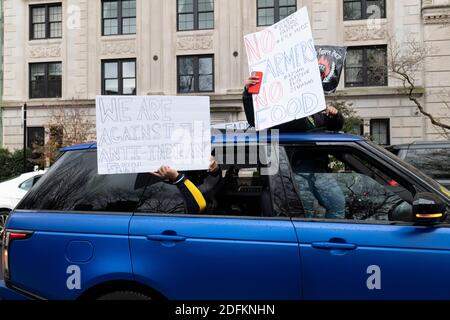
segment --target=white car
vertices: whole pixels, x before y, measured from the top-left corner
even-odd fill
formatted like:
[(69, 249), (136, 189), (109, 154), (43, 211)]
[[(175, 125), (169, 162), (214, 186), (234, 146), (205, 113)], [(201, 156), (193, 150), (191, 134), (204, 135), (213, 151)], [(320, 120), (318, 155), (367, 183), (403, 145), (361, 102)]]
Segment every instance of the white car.
[(15, 207), (25, 195), (38, 180), (46, 171), (36, 171), (23, 174), (16, 178), (0, 183), (0, 234), (2, 231), (7, 217), (10, 211), (14, 209)]

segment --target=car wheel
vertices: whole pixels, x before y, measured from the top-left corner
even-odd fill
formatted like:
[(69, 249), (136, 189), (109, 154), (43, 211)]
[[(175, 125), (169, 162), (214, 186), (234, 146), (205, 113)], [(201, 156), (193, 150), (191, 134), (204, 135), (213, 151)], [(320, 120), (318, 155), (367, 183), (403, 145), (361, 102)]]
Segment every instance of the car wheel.
[(138, 292), (130, 291), (118, 291), (114, 292), (102, 295), (96, 299), (99, 300), (108, 300), (125, 301), (129, 300), (136, 301), (147, 300), (151, 300), (151, 298), (145, 295)]

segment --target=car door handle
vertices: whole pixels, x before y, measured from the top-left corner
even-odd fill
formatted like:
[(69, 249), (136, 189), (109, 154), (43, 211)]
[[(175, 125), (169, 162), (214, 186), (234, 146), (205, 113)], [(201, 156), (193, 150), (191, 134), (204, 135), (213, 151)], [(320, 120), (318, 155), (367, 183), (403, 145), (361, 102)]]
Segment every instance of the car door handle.
[(153, 241), (168, 242), (181, 242), (186, 241), (186, 237), (179, 236), (175, 235), (154, 234), (152, 234), (147, 236), (147, 240)]
[(186, 241), (186, 237), (175, 235), (147, 235), (147, 237), (146, 238), (151, 241), (166, 242), (182, 242)]
[(314, 242), (316, 243), (312, 243), (312, 247), (317, 249), (332, 250), (355, 250), (357, 246), (353, 244), (342, 243), (322, 242)]

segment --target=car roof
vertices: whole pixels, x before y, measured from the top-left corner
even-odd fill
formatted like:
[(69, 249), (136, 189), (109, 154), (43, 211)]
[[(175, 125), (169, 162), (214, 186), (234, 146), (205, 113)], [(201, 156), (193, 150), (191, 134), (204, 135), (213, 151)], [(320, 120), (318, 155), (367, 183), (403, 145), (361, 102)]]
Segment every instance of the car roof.
[(450, 148), (450, 141), (419, 141), (408, 144), (405, 144), (393, 145), (388, 148), (395, 149), (401, 149), (418, 148), (416, 149), (425, 148)]
[[(360, 136), (338, 133), (283, 133), (279, 135), (279, 143), (291, 143), (314, 142), (350, 142), (365, 141), (366, 139)], [(264, 141), (267, 136), (253, 132), (245, 133), (215, 135), (212, 136), (212, 143), (222, 143), (231, 142), (235, 143), (246, 142), (253, 142)], [(96, 143), (93, 142), (62, 148), (61, 152), (81, 150), (96, 149), (97, 147)], [(267, 142), (271, 141), (270, 136)]]

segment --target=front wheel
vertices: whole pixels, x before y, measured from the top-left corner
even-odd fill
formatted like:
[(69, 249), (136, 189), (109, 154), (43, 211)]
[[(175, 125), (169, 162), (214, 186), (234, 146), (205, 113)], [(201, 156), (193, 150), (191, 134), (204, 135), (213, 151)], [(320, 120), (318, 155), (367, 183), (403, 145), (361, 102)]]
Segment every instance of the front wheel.
[(106, 294), (105, 294), (97, 298), (97, 300), (105, 300), (124, 301), (140, 301), (151, 300), (151, 298), (145, 295), (138, 292), (130, 291), (117, 291)]

